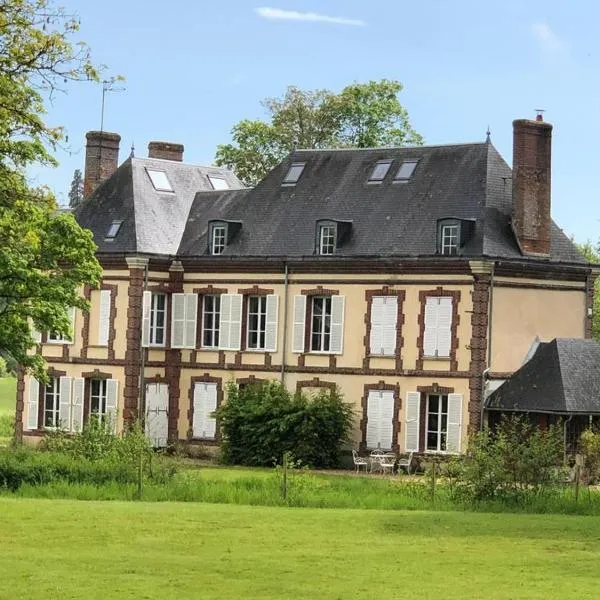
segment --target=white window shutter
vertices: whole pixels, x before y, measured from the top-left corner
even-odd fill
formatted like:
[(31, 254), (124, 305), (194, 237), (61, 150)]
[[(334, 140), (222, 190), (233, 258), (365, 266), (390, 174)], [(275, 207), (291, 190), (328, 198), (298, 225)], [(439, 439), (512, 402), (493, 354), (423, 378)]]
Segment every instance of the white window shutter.
[(116, 433), (117, 429), (118, 403), (118, 380), (114, 379), (108, 379), (106, 383), (106, 413), (113, 428), (113, 432)]
[(59, 380), (59, 424), (60, 428), (67, 431), (71, 431), (72, 429), (71, 392), (72, 378), (63, 376), (61, 376)]
[(374, 390), (370, 390), (368, 394), (367, 403), (366, 443), (367, 448), (376, 449), (380, 447), (381, 409), (381, 392)]
[(183, 348), (185, 340), (185, 322), (186, 318), (185, 311), (185, 294), (181, 293), (172, 293), (172, 310), (171, 333), (171, 348)]
[(447, 435), (446, 448), (448, 452), (455, 453), (459, 453), (461, 448), (462, 408), (463, 396), (460, 394), (449, 394), (448, 397)]
[(72, 390), (71, 397), (72, 395), (71, 409), (72, 431), (77, 432), (81, 432), (83, 427), (84, 390), (84, 385), (85, 383), (83, 378), (73, 378), (72, 383)]
[(241, 330), (242, 302), (243, 298), (241, 294), (221, 294), (221, 301), (220, 327), (219, 340), (219, 348), (225, 350), (239, 350), (241, 342)]
[(267, 295), (266, 300), (266, 323), (265, 346), (265, 351), (275, 352), (277, 349), (278, 311), (279, 295)]
[(305, 338), (306, 316), (306, 303), (307, 297), (304, 295), (296, 295), (294, 298), (294, 313), (293, 336), (293, 345), (292, 349), (294, 353), (305, 353)]
[(330, 351), (333, 353), (341, 354), (343, 351), (344, 315), (345, 296), (331, 296), (331, 326)]
[(196, 383), (194, 389), (194, 406), (192, 430), (193, 437), (204, 439), (214, 439), (216, 435), (216, 419), (210, 415), (217, 409), (217, 386), (213, 383)]
[(27, 407), (27, 415), (26, 428), (29, 430), (34, 430), (38, 428), (38, 413), (39, 403), (40, 385), (38, 380), (33, 377), (29, 377), (29, 389)]
[(217, 385), (214, 383), (207, 384), (206, 407), (205, 411), (206, 417), (205, 416), (206, 438), (214, 439), (216, 435), (216, 420), (212, 415), (217, 407)]
[(100, 293), (99, 319), (98, 330), (98, 345), (104, 346), (108, 345), (110, 324), (111, 298), (111, 290), (101, 290)]
[(396, 351), (397, 329), (398, 296), (389, 296), (384, 298), (382, 326), (382, 354), (386, 356), (394, 356)]
[(231, 294), (222, 294), (220, 302), (220, 319), (219, 342), (219, 349), (229, 350), (231, 345), (230, 340), (230, 331), (231, 309)]
[(418, 452), (419, 448), (420, 407), (421, 395), (419, 392), (408, 392), (406, 397), (405, 420), (405, 448), (407, 452)]
[(437, 356), (444, 357), (449, 357), (451, 352), (452, 330), (452, 318), (453, 314), (452, 297), (441, 297), (439, 300), (437, 326)]
[(151, 312), (152, 292), (148, 291), (143, 291), (142, 316), (142, 347), (148, 347), (150, 339)]
[(393, 437), (394, 422), (396, 417), (394, 414), (394, 395), (393, 391), (381, 391), (381, 398), (380, 421), (380, 438), (381, 448), (388, 450), (392, 449), (394, 440)]
[(425, 357), (433, 357), (437, 356), (437, 342), (438, 320), (438, 313), (439, 299), (436, 297), (427, 297), (426, 299), (424, 321), (425, 326), (424, 330), (423, 347), (423, 352)]
[(185, 348), (194, 349), (196, 345), (197, 317), (198, 307), (198, 295), (193, 293), (185, 294), (185, 322), (184, 345)]
[(371, 311), (370, 350), (370, 355), (379, 355), (383, 354), (384, 347), (383, 336), (384, 312), (384, 297), (380, 296), (376, 296), (372, 298)]

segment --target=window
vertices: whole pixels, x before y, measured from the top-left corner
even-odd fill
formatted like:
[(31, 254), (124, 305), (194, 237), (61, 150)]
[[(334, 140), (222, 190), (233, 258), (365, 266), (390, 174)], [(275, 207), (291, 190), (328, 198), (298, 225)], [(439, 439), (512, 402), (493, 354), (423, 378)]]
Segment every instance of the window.
[(60, 379), (57, 377), (53, 377), (45, 387), (44, 398), (44, 427), (60, 427)]
[(441, 255), (456, 255), (458, 250), (459, 240), (459, 224), (449, 224), (447, 225), (442, 225), (441, 230)]
[(92, 379), (90, 382), (90, 415), (96, 418), (100, 422), (105, 422), (108, 413), (107, 408), (107, 380), (103, 379)]
[(311, 351), (322, 352), (330, 352), (331, 330), (331, 297), (318, 297), (316, 296), (312, 298), (312, 318), (311, 341)]
[(404, 161), (400, 166), (395, 176), (394, 181), (406, 181), (410, 180), (418, 162), (417, 160), (411, 160), (409, 161)]
[(293, 163), (290, 167), (283, 181), (283, 185), (295, 185), (299, 179), (304, 169), (306, 163)]
[(153, 185), (156, 191), (167, 192), (172, 192), (174, 191), (166, 174), (167, 173), (163, 171), (150, 169), (146, 169), (147, 173), (150, 178)]
[(109, 228), (105, 238), (106, 240), (110, 240), (114, 239), (117, 235), (119, 231), (123, 221), (117, 220), (113, 221)]
[(394, 356), (396, 351), (397, 331), (398, 301), (398, 296), (374, 296), (371, 303), (370, 354), (374, 356)]
[(319, 255), (333, 255), (336, 248), (337, 227), (333, 224), (319, 226)]
[(267, 307), (267, 296), (250, 296), (247, 298), (248, 306), (247, 329), (247, 348), (252, 349), (264, 349), (266, 344), (266, 329)]
[[(65, 344), (71, 344), (72, 340), (71, 336), (67, 335), (63, 335), (56, 332), (48, 332), (47, 341), (48, 343)], [(71, 322), (71, 331), (74, 332), (75, 328), (75, 307), (70, 307), (67, 311), (69, 317)]]
[(224, 224), (220, 225), (213, 225), (211, 229), (211, 244), (210, 246), (212, 255), (219, 255), (223, 253), (226, 247), (227, 237), (227, 226)]
[(225, 178), (210, 175), (208, 175), (208, 179), (212, 186), (213, 190), (229, 190), (229, 185)]
[(380, 182), (384, 179), (387, 174), (392, 163), (392, 160), (379, 160), (375, 165), (372, 171), (368, 181), (371, 182)]
[(447, 448), (448, 418), (448, 395), (429, 395), (427, 401), (427, 422), (426, 429), (427, 433), (426, 442), (426, 449), (429, 451), (446, 452)]
[(219, 348), (220, 309), (221, 299), (219, 295), (205, 295), (203, 298), (202, 336), (202, 347), (207, 348)]
[(153, 293), (151, 298), (150, 317), (150, 334), (149, 345), (164, 346), (165, 342), (166, 307), (166, 295), (162, 293)]
[(424, 320), (423, 353), (425, 357), (436, 358), (446, 358), (450, 357), (452, 339), (453, 301), (452, 297), (448, 296), (441, 297), (427, 297), (426, 299)]
[(217, 407), (217, 387), (216, 383), (210, 383), (198, 382), (194, 384), (193, 401), (193, 410), (192, 437), (202, 439), (215, 439), (216, 435), (216, 421), (213, 414)]
[(368, 394), (367, 403), (366, 436), (366, 448), (391, 450), (394, 443), (393, 436), (395, 416), (394, 413), (394, 395), (393, 391), (388, 391), (370, 390)]

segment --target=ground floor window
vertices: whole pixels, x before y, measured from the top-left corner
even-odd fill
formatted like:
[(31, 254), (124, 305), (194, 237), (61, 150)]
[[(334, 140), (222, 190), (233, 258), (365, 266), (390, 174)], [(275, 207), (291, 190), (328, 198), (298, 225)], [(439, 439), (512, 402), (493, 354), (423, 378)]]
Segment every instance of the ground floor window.
[(53, 377), (45, 387), (44, 398), (44, 427), (60, 427), (60, 406), (59, 377)]
[(95, 418), (100, 422), (105, 422), (107, 415), (107, 379), (90, 379), (90, 415)]
[(448, 395), (428, 395), (427, 402), (427, 421), (426, 430), (427, 450), (432, 451), (443, 452), (447, 450), (448, 407)]

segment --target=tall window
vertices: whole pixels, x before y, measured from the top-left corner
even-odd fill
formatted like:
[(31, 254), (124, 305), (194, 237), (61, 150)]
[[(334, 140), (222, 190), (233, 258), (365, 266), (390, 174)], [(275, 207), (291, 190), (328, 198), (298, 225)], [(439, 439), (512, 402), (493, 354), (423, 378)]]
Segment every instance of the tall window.
[(219, 344), (220, 312), (221, 298), (217, 295), (203, 295), (202, 346), (206, 348), (218, 348)]
[(448, 395), (429, 395), (427, 409), (427, 450), (432, 451), (443, 452), (447, 450), (448, 409)]
[(161, 293), (153, 293), (151, 301), (150, 322), (150, 345), (163, 346), (165, 343), (166, 306), (166, 295)]
[(456, 223), (451, 225), (443, 225), (441, 229), (441, 255), (453, 255), (457, 254), (458, 246), (459, 227)]
[(92, 379), (90, 382), (90, 414), (96, 417), (99, 422), (103, 422), (106, 420), (107, 412), (107, 380), (102, 379)]
[(219, 255), (223, 253), (226, 247), (227, 229), (226, 225), (213, 225), (211, 231), (211, 255)]
[(50, 378), (49, 383), (45, 386), (44, 401), (44, 427), (60, 427), (60, 417), (59, 412), (60, 402), (59, 383), (60, 381), (58, 377)]
[(320, 297), (316, 296), (312, 298), (312, 317), (311, 340), (311, 351), (326, 352), (330, 351), (331, 333), (331, 297)]
[(336, 225), (321, 225), (319, 229), (319, 255), (333, 255), (336, 247)]
[(266, 329), (267, 296), (249, 296), (247, 300), (248, 304), (247, 337), (247, 348), (252, 349), (265, 349)]

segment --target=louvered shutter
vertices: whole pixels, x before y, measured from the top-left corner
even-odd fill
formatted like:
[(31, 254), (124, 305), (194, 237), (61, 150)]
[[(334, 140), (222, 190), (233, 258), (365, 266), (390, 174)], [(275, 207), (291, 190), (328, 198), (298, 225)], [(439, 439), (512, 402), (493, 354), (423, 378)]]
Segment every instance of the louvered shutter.
[(99, 318), (98, 329), (98, 345), (104, 346), (108, 345), (110, 322), (111, 298), (111, 290), (101, 290), (100, 293)]
[(395, 418), (394, 411), (394, 393), (391, 391), (381, 391), (381, 397), (380, 420), (380, 440), (381, 448), (390, 450), (393, 446), (393, 427)]
[(382, 354), (386, 356), (394, 356), (396, 350), (397, 328), (397, 314), (398, 300), (396, 296), (389, 296), (384, 298), (382, 326)]
[(186, 317), (185, 312), (185, 294), (181, 293), (172, 293), (172, 310), (171, 333), (171, 348), (183, 348), (185, 340), (185, 321)]
[(344, 315), (345, 296), (331, 296), (331, 323), (330, 352), (340, 354), (343, 352)]
[(77, 432), (81, 432), (83, 425), (84, 390), (84, 378), (73, 378), (72, 382), (71, 403), (71, 411), (72, 431)]
[(241, 294), (222, 294), (221, 299), (220, 330), (219, 337), (219, 348), (226, 350), (239, 350), (241, 342), (241, 330), (242, 302), (243, 298)]
[(279, 295), (267, 295), (266, 300), (266, 323), (265, 346), (265, 351), (275, 352), (277, 348), (278, 312), (278, 307)]
[(225, 350), (230, 349), (231, 345), (230, 340), (230, 331), (231, 309), (231, 294), (222, 294), (220, 302), (220, 319), (219, 342), (219, 348)]
[(460, 453), (461, 442), (462, 408), (463, 396), (460, 394), (449, 394), (448, 397), (447, 435), (446, 446), (447, 451), (453, 453)]
[(71, 392), (72, 378), (63, 376), (59, 380), (59, 427), (66, 431), (72, 431)]
[(205, 419), (206, 437), (210, 439), (214, 439), (216, 435), (216, 420), (212, 415), (217, 408), (217, 386), (214, 384), (207, 384)]
[(39, 405), (40, 385), (38, 380), (33, 377), (29, 377), (29, 389), (27, 407), (27, 415), (26, 428), (29, 430), (34, 430), (38, 428), (38, 413)]
[(437, 348), (438, 312), (438, 297), (427, 297), (426, 299), (424, 320), (425, 326), (424, 330), (423, 347), (424, 357), (433, 357), (438, 356), (436, 352)]
[(185, 321), (184, 344), (184, 348), (194, 349), (196, 345), (197, 317), (198, 309), (198, 294), (190, 293), (185, 295)]
[(193, 437), (204, 439), (214, 439), (216, 435), (216, 419), (211, 415), (217, 409), (217, 388), (216, 384), (210, 383), (196, 383), (194, 389), (194, 408), (192, 430)]
[(306, 295), (298, 295), (294, 297), (294, 313), (293, 336), (293, 353), (301, 353), (305, 352), (305, 338), (306, 316)]
[(383, 354), (384, 345), (383, 338), (384, 312), (384, 297), (380, 296), (375, 296), (372, 301), (371, 308), (371, 320), (370, 343), (370, 355), (379, 355)]
[(437, 324), (437, 356), (444, 357), (450, 357), (451, 345), (452, 316), (453, 310), (451, 297), (439, 297)]
[(106, 383), (106, 411), (108, 420), (112, 427), (115, 434), (117, 430), (118, 406), (118, 380), (114, 379), (108, 379)]
[(421, 394), (418, 392), (408, 392), (406, 398), (405, 421), (405, 448), (407, 452), (411, 451), (415, 452), (419, 452), (419, 437), (420, 415), (420, 406)]
[(148, 347), (150, 339), (151, 313), (152, 292), (148, 291), (144, 291), (143, 294), (142, 317), (142, 347)]
[(375, 449), (380, 447), (381, 410), (381, 394), (379, 391), (371, 390), (368, 395), (367, 404), (366, 444), (367, 448)]

